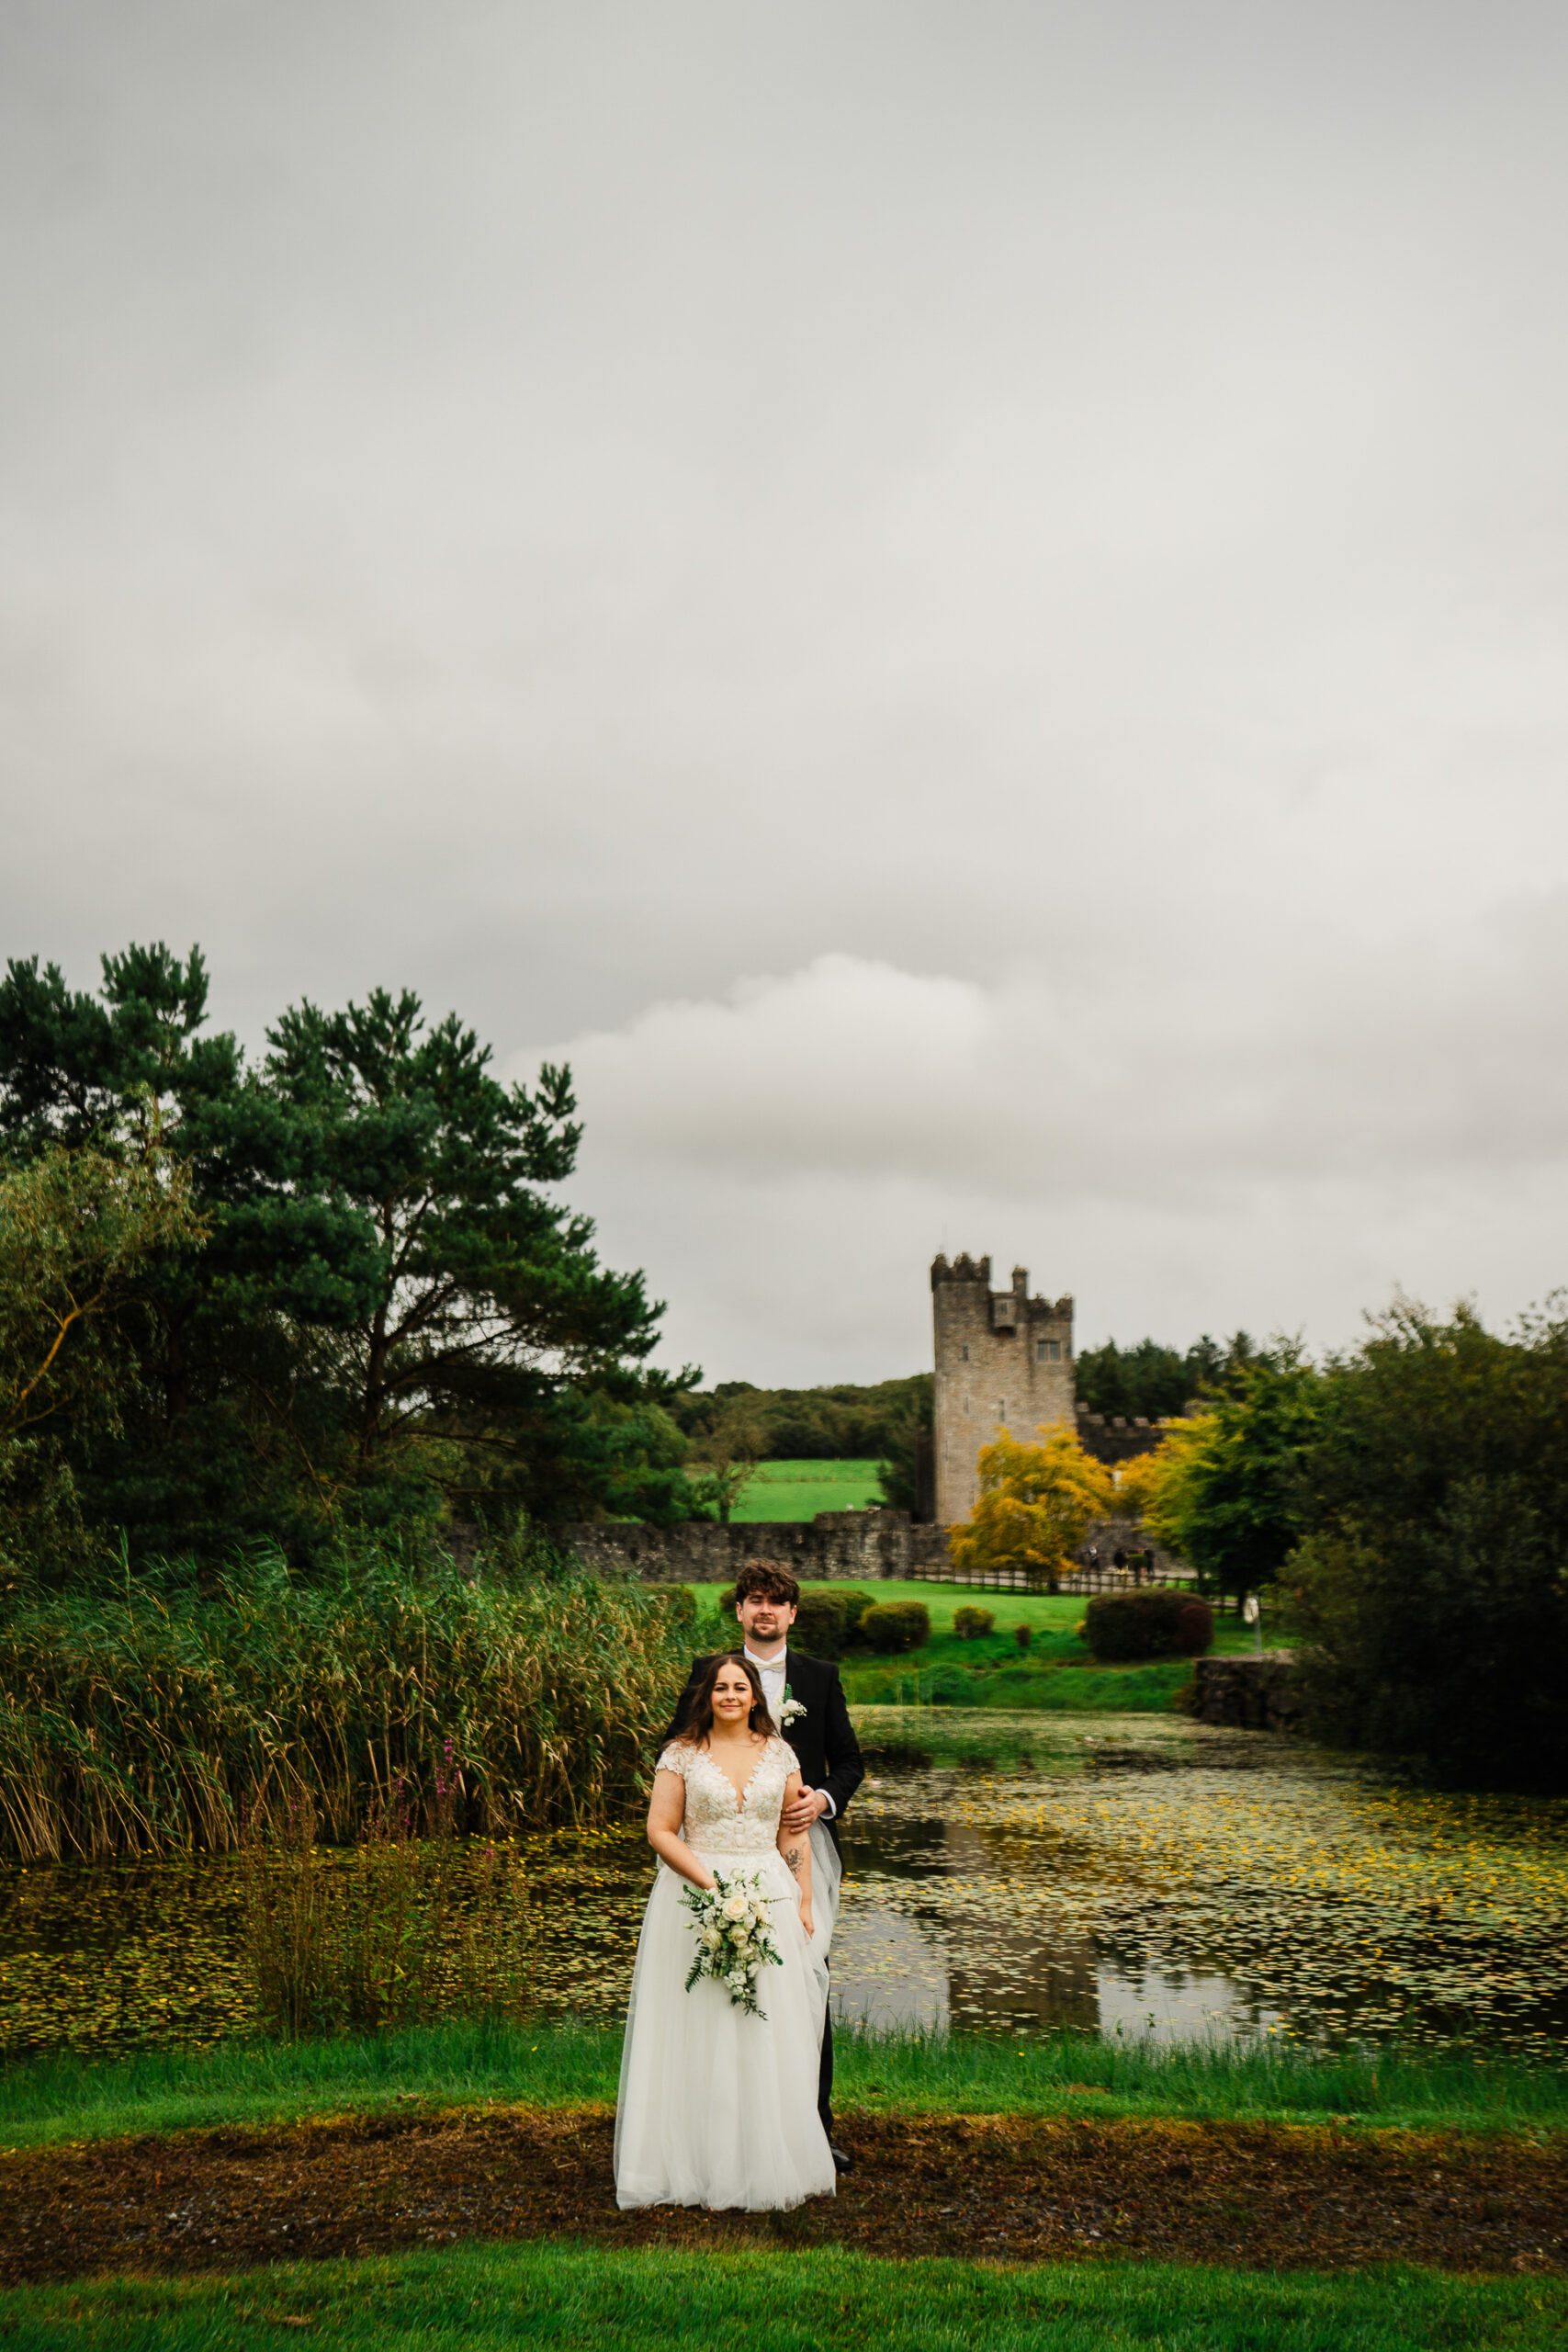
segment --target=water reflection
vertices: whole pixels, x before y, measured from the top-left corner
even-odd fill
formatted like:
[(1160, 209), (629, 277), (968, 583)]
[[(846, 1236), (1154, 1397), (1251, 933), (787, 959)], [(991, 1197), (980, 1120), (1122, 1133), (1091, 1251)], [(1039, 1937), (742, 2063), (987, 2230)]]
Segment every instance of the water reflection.
[[(844, 1825), (845, 1895), (834, 1950), (834, 2021), (919, 2030), (952, 2023), (985, 2030), (1127, 2033), (1163, 2040), (1231, 2038), (1278, 2030), (1279, 2014), (1246, 1998), (1228, 1974), (1135, 1965), (1127, 1971), (1098, 1950), (1096, 1939), (1064, 1912), (1057, 1919), (1035, 1899), (1011, 1923), (991, 1905), (966, 1914), (962, 1894), (991, 1888), (1000, 1866), (1016, 1887), (1018, 1857), (1007, 1855), (1005, 1834), (933, 1813), (898, 1818), (897, 1795), (877, 1810), (894, 1814), (874, 1828)], [(890, 1907), (885, 1890), (890, 1878), (902, 1882), (906, 1898), (922, 1882), (948, 1880), (958, 1901), (942, 1905), (940, 1918), (922, 1919), (918, 1894), (904, 1913)], [(1180, 1769), (1179, 1758), (1122, 1752), (1134, 1770)], [(997, 1773), (998, 1758), (968, 1759), (968, 1773)], [(924, 1783), (935, 1771), (934, 1759), (920, 1757), (914, 1778)], [(1028, 1764), (1015, 1777), (1032, 1779)]]
[[(1562, 1802), (1433, 1796), (1269, 1735), (1212, 1732), (1176, 1717), (1066, 1718), (876, 1708), (856, 1711), (872, 1767), (844, 1827), (846, 1875), (834, 1956), (834, 2015), (875, 2025), (1035, 2031), (1057, 2026), (1176, 2039), (1286, 2034), (1471, 2038), (1487, 2045), (1543, 2052), (1568, 2027), (1568, 1811)], [(186, 1856), (96, 1869), (0, 1869), (0, 2049), (200, 2044), (242, 2029), (249, 2010), (232, 1859)], [(610, 2018), (621, 2015), (652, 1861), (638, 1821), (604, 1831), (542, 1835), (525, 1849), (540, 1921), (537, 1990), (542, 2006)]]

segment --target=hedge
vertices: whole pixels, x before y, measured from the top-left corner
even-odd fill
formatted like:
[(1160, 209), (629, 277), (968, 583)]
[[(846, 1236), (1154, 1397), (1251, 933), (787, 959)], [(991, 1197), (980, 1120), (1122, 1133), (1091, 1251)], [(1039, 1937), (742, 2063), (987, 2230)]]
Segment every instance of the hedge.
[(1179, 1588), (1152, 1588), (1097, 1596), (1089, 1601), (1079, 1634), (1100, 1662), (1124, 1662), (1172, 1656), (1199, 1656), (1210, 1649), (1213, 1635), (1213, 1616), (1208, 1603)]

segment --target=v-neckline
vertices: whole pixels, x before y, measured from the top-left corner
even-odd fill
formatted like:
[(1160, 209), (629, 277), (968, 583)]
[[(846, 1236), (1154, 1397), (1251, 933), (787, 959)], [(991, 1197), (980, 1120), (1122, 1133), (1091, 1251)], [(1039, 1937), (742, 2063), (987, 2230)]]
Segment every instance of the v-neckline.
[(734, 1798), (737, 1813), (744, 1811), (752, 1786), (762, 1763), (766, 1757), (771, 1742), (765, 1739), (742, 1791), (736, 1796), (733, 1780), (712, 1754), (711, 1747), (705, 1752), (711, 1767), (723, 1777)]

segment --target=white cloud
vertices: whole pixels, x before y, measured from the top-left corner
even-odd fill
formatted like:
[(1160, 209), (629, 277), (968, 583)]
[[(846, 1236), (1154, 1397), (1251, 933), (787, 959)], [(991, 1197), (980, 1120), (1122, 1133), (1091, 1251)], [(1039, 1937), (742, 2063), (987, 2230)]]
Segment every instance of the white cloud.
[(1237, 974), (1228, 992), (1176, 976), (1157, 998), (1121, 986), (1063, 988), (1027, 967), (991, 986), (834, 952), (786, 975), (740, 979), (724, 998), (658, 1002), (618, 1029), (591, 1031), (552, 1050), (574, 1068), (594, 1155), (699, 1168), (748, 1181), (886, 1177), (983, 1190), (993, 1197), (1073, 1203), (1087, 1197), (1213, 1203), (1257, 1181), (1389, 1180), (1473, 1170), (1529, 1168), (1568, 1155), (1568, 931), (1552, 910), (1516, 911), (1507, 951), (1482, 936), (1446, 964), (1428, 953), (1406, 968), (1370, 952)]
[[(1433, 986), (1431, 959), (1401, 986), (1373, 961), (1335, 961), (1272, 988), (1262, 975), (1204, 1008), (1200, 989), (1173, 984), (1161, 1003), (1111, 989), (1069, 999), (1028, 970), (991, 988), (833, 953), (789, 975), (745, 979), (721, 998), (660, 1003), (617, 1030), (591, 1032), (549, 1050), (572, 1063), (587, 1128), (581, 1171), (571, 1191), (599, 1216), (606, 1255), (642, 1262), (671, 1304), (668, 1352), (702, 1358), (712, 1377), (872, 1377), (926, 1360), (925, 1266), (937, 1249), (990, 1250), (1002, 1267), (1022, 1259), (1039, 1288), (1077, 1294), (1081, 1336), (1191, 1338), (1200, 1328), (1303, 1329), (1313, 1345), (1342, 1344), (1398, 1284), (1442, 1304), (1474, 1290), (1492, 1313), (1507, 1317), (1568, 1276), (1560, 1204), (1568, 1170), (1568, 992), (1559, 986), (1562, 925), (1517, 915), (1506, 952), (1493, 934)], [(512, 1074), (527, 1077), (538, 1056), (518, 1055)]]

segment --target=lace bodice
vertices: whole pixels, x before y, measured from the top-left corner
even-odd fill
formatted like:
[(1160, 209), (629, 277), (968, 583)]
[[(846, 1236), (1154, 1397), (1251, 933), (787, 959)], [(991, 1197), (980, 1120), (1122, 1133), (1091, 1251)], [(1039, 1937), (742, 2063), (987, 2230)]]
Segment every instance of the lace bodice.
[(759, 1752), (750, 1781), (739, 1803), (728, 1775), (704, 1749), (672, 1741), (659, 1758), (659, 1769), (682, 1773), (686, 1784), (685, 1809), (680, 1835), (694, 1849), (707, 1857), (758, 1855), (772, 1850), (776, 1845), (784, 1792), (791, 1773), (798, 1769), (795, 1755), (784, 1740), (774, 1737)]

